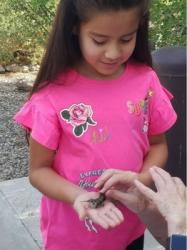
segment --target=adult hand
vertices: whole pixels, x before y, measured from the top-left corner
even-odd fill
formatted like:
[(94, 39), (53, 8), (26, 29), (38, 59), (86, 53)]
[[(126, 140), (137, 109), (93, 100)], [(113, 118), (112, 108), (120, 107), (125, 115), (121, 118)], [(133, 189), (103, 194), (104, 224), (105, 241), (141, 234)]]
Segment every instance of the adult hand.
[(100, 189), (100, 192), (104, 192), (103, 193), (112, 188), (115, 189), (117, 189), (121, 191), (125, 191), (134, 184), (133, 181), (138, 178), (138, 173), (133, 172), (131, 171), (127, 171), (115, 169), (107, 169), (96, 181), (95, 189), (96, 188)]
[(87, 218), (91, 219), (93, 222), (99, 225), (105, 229), (116, 227), (118, 225), (123, 222), (124, 218), (123, 219), (123, 215), (121, 212), (112, 202), (108, 201), (109, 200), (104, 201), (103, 206), (96, 208), (91, 208), (89, 202), (90, 199), (95, 199), (99, 197), (99, 193), (93, 192), (87, 192), (89, 193), (84, 193), (78, 196), (76, 199), (74, 203), (74, 208), (77, 213), (78, 213), (80, 220), (83, 220)]
[(135, 213), (139, 214), (145, 211), (148, 207), (152, 209), (152, 208), (145, 198), (144, 197), (138, 190), (137, 188), (132, 186), (125, 191), (126, 192), (114, 189), (107, 191), (106, 194), (107, 197), (111, 198), (120, 202), (128, 208)]
[(186, 220), (185, 216), (186, 212), (186, 206), (187, 190), (184, 184), (179, 178), (175, 177), (172, 178), (167, 172), (162, 169), (157, 167), (154, 167), (149, 170), (155, 184), (157, 192), (155, 192), (147, 187), (137, 180), (135, 180), (135, 184), (138, 190), (150, 201), (155, 204), (157, 208), (168, 223), (168, 232), (170, 236), (173, 233), (182, 233), (186, 234)]
[(134, 180), (138, 178), (140, 174), (133, 172), (113, 169), (109, 169), (104, 172), (96, 181), (96, 183), (95, 187), (97, 188), (101, 188), (100, 192), (105, 192), (106, 196), (120, 202), (131, 210), (136, 213), (139, 213), (145, 210), (149, 204), (148, 203), (144, 197), (137, 189), (134, 185)]

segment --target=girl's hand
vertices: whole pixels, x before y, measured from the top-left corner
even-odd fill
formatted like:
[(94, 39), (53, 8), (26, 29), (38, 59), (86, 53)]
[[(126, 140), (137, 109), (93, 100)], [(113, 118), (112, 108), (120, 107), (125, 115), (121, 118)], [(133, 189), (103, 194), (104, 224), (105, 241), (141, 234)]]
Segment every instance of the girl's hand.
[(75, 211), (78, 213), (80, 220), (83, 220), (87, 218), (91, 219), (93, 222), (99, 225), (105, 229), (116, 227), (118, 225), (123, 222), (124, 218), (123, 219), (123, 215), (121, 212), (112, 202), (108, 201), (104, 201), (103, 206), (98, 208), (91, 208), (89, 202), (90, 199), (95, 199), (99, 197), (99, 193), (93, 192), (87, 192), (89, 193), (84, 193), (78, 196), (75, 201), (73, 206), (74, 206)]
[(107, 169), (96, 181), (95, 189), (96, 188), (100, 189), (100, 192), (105, 192), (110, 189), (118, 189), (122, 191), (125, 191), (130, 187), (134, 185), (134, 180), (137, 179), (138, 179), (139, 174), (134, 172), (121, 170), (113, 169)]

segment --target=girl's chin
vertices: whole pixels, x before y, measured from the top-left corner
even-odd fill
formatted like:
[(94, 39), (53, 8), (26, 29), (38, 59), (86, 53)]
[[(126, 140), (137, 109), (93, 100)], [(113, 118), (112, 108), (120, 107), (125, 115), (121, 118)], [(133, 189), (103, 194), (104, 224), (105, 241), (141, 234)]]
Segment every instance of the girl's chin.
[(118, 76), (122, 73), (123, 69), (122, 65), (104, 65), (103, 67), (99, 67), (96, 71), (100, 74), (104, 76)]

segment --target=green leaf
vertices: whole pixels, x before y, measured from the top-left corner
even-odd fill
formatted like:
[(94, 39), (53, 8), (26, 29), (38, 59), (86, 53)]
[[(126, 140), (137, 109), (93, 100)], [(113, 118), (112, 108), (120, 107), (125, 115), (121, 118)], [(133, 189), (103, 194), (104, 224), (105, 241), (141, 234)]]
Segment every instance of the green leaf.
[(83, 130), (84, 130), (82, 125), (78, 126), (77, 125), (74, 129), (74, 132), (76, 136), (81, 136), (83, 134)]
[(87, 123), (86, 123), (82, 125), (84, 130), (88, 129), (87, 128)]
[(68, 110), (65, 110), (61, 112), (62, 117), (66, 120), (69, 120), (70, 119), (70, 115)]
[(97, 123), (95, 122), (89, 117), (88, 116), (87, 121), (88, 123), (92, 125), (95, 125)]

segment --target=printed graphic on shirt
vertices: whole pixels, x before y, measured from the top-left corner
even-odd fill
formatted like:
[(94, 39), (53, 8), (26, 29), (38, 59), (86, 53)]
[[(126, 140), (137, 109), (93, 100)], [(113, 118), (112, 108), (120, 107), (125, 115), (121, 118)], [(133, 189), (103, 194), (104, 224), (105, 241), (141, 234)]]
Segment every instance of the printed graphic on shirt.
[(153, 96), (153, 90), (149, 89), (146, 95), (146, 97), (142, 100), (136, 101), (138, 102), (127, 101), (126, 106), (127, 104), (128, 111), (130, 114), (134, 114), (134, 115), (138, 116), (143, 113), (143, 124), (142, 131), (147, 134), (149, 125), (148, 116), (148, 110), (150, 98)]
[(79, 186), (84, 189), (89, 189), (94, 188), (95, 184), (95, 183), (92, 178), (94, 177), (98, 177), (102, 175), (102, 173), (106, 170), (104, 169), (95, 169), (93, 170), (92, 170), (80, 173), (80, 179)]
[(85, 220), (85, 226), (89, 232), (99, 233), (98, 232), (98, 231), (94, 225), (92, 220), (88, 217), (86, 217)]
[(81, 136), (87, 131), (89, 125), (90, 126), (96, 126), (97, 122), (92, 119), (93, 112), (91, 107), (90, 105), (86, 105), (82, 103), (78, 104), (74, 104), (70, 107), (67, 109), (63, 109), (60, 113), (62, 119), (73, 126), (73, 133), (76, 137), (80, 137)]
[[(94, 182), (93, 179), (94, 177), (98, 177), (102, 175), (102, 173), (106, 170), (104, 169), (96, 169), (92, 170), (83, 172), (80, 173), (80, 179), (79, 186), (82, 188), (87, 190), (90, 189), (94, 188), (95, 184), (95, 180)], [(88, 217), (86, 217), (84, 222), (85, 224), (85, 226), (89, 232), (95, 233), (99, 233), (95, 225), (94, 227), (93, 221)]]
[(100, 144), (105, 142), (109, 140), (111, 137), (111, 135), (110, 135), (108, 130), (107, 127), (102, 128), (94, 129), (91, 135), (91, 143), (95, 144), (100, 143)]

